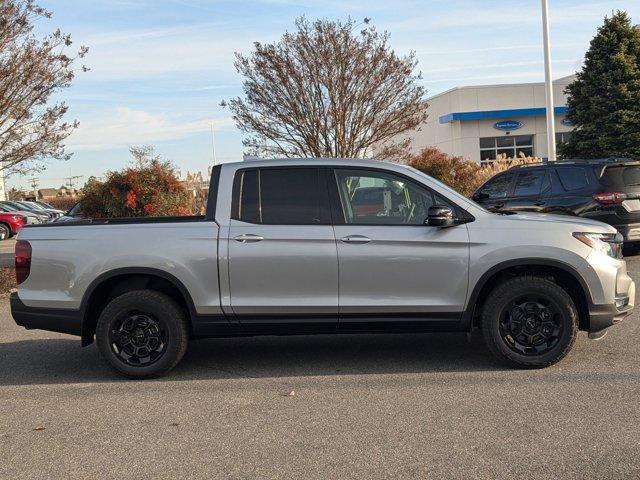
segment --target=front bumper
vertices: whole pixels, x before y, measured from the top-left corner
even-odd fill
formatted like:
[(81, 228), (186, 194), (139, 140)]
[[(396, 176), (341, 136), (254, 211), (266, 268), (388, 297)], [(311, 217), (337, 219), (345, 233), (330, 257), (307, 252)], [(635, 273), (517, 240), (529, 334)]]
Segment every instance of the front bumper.
[(10, 301), (11, 313), (16, 323), (28, 329), (38, 329), (81, 336), (82, 317), (79, 310), (62, 309), (40, 308), (26, 306), (19, 298), (17, 293), (13, 292), (10, 296)]
[(635, 283), (631, 282), (626, 293), (622, 295), (616, 296), (614, 304), (598, 305), (592, 305), (589, 309), (589, 333), (594, 335), (596, 339), (598, 334), (613, 325), (620, 322), (632, 312), (635, 302)]

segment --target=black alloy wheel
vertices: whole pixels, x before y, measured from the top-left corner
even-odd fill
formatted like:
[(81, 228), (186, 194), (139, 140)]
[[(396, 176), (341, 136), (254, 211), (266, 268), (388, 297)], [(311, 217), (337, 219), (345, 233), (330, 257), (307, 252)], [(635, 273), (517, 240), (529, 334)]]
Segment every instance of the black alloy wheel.
[(167, 344), (167, 334), (166, 327), (161, 320), (157, 319), (150, 313), (133, 310), (126, 313), (112, 325), (109, 335), (109, 343), (115, 356), (126, 364), (132, 366), (145, 366), (150, 365), (159, 360), (166, 350)]
[(540, 295), (525, 295), (514, 300), (504, 309), (500, 324), (500, 333), (504, 341), (514, 352), (526, 355), (540, 355), (548, 352), (556, 345), (561, 337), (563, 326), (560, 309), (550, 298)]

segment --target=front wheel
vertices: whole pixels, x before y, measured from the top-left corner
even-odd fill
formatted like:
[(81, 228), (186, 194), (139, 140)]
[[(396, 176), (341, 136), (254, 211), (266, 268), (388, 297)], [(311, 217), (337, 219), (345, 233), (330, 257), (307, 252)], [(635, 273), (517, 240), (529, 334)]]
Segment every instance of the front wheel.
[(489, 295), (483, 308), (481, 320), (483, 337), (490, 351), (502, 361), (512, 366), (523, 368), (541, 368), (549, 366), (561, 360), (570, 350), (575, 340), (578, 330), (578, 314), (574, 302), (564, 289), (552, 281), (545, 278), (525, 276), (510, 279), (497, 286)]
[(160, 376), (175, 367), (185, 353), (188, 341), (188, 331), (185, 313), (170, 297), (159, 292), (151, 290), (134, 290), (121, 295), (109, 302), (100, 315), (96, 329), (96, 341), (103, 358), (118, 371), (126, 376), (134, 378), (144, 378)]

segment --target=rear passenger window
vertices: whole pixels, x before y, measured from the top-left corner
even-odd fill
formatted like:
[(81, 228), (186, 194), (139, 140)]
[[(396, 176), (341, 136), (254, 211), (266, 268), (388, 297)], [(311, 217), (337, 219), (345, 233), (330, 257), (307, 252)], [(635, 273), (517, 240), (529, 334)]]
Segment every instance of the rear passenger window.
[(519, 173), (516, 183), (514, 192), (514, 196), (533, 196), (538, 195), (542, 192), (544, 180), (546, 176), (546, 172), (538, 170), (539, 171), (528, 171)]
[(585, 168), (558, 168), (556, 170), (563, 188), (567, 191), (579, 190), (585, 188), (588, 184), (587, 174)]
[(327, 190), (324, 183), (321, 170), (316, 168), (267, 168), (238, 171), (234, 183), (234, 187), (232, 211), (232, 218), (241, 221), (258, 224), (307, 225), (329, 224), (329, 203)]

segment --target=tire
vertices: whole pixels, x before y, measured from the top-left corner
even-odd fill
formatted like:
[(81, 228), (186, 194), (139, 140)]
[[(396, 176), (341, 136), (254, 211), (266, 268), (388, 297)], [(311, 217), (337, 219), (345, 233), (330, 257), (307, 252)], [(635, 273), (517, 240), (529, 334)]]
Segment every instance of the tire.
[(0, 241), (8, 239), (11, 237), (11, 231), (8, 226), (2, 223), (0, 223)]
[(567, 292), (554, 282), (545, 278), (529, 276), (523, 276), (507, 280), (496, 287), (489, 295), (483, 308), (481, 318), (481, 326), (483, 337), (488, 348), (502, 363), (519, 368), (543, 368), (554, 364), (561, 360), (572, 348), (579, 328), (578, 314), (575, 304)]
[(120, 373), (131, 378), (148, 378), (160, 376), (168, 372), (178, 364), (186, 350), (189, 336), (186, 316), (183, 310), (167, 295), (151, 290), (135, 290), (123, 294), (110, 301), (100, 314), (96, 329), (96, 342), (103, 358)]

